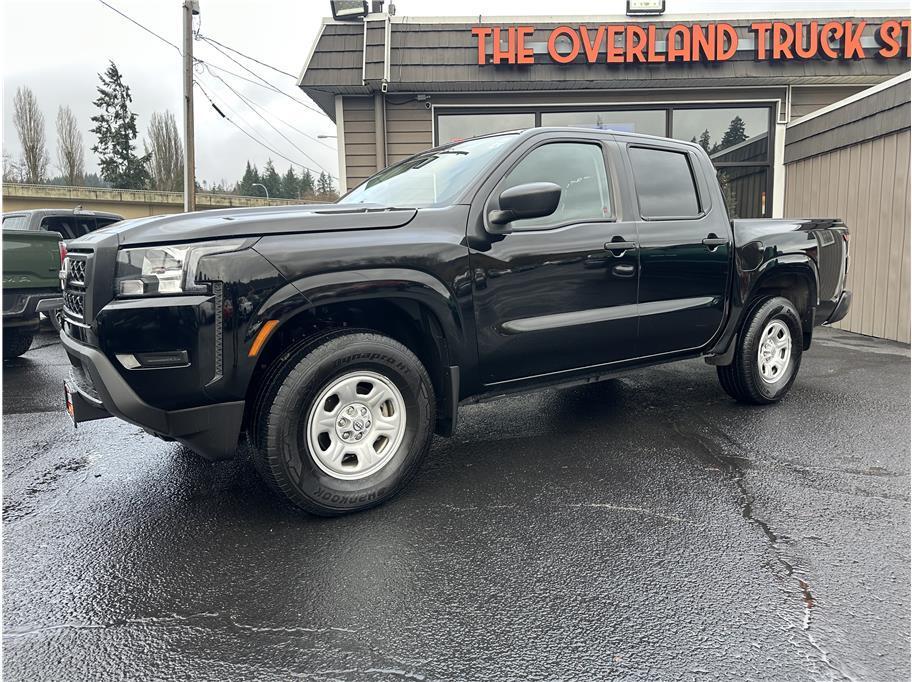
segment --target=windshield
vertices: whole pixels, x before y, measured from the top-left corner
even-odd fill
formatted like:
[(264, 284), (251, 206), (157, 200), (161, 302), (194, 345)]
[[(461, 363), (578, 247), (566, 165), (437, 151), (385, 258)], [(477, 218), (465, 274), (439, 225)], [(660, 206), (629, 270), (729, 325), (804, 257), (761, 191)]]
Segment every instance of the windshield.
[(482, 171), (501, 148), (515, 139), (513, 133), (470, 140), (413, 157), (378, 173), (340, 200), (340, 204), (371, 203), (402, 208), (424, 207), (451, 203)]

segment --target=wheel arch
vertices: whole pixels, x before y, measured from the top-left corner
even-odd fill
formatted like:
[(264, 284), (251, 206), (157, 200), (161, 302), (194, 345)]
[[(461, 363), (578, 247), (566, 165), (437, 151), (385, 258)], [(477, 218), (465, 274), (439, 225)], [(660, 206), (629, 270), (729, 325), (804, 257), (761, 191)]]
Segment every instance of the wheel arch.
[[(435, 431), (440, 435), (450, 435), (454, 428), (459, 396), (459, 368), (463, 363), (464, 329), (455, 298), (439, 280), (421, 271), (391, 268), (328, 273), (301, 278), (278, 291), (263, 305), (248, 333), (248, 344), (266, 320), (279, 322), (258, 354), (247, 384), (247, 404), (252, 405), (272, 365), (280, 359), (306, 351), (310, 341), (324, 331), (344, 329), (370, 330), (394, 338), (414, 352), (427, 369), (435, 389), (438, 417)], [(251, 415), (245, 415), (245, 427)]]
[(816, 263), (805, 253), (782, 255), (765, 261), (756, 270), (746, 273), (747, 279), (736, 283), (741, 287), (732, 294), (735, 300), (730, 321), (720, 339), (706, 358), (707, 363), (715, 365), (730, 365), (734, 357), (736, 342), (742, 332), (745, 322), (756, 309), (771, 297), (782, 296), (792, 302), (801, 317), (803, 337), (803, 350), (807, 350), (811, 345), (814, 323), (814, 316), (818, 303), (819, 280)]

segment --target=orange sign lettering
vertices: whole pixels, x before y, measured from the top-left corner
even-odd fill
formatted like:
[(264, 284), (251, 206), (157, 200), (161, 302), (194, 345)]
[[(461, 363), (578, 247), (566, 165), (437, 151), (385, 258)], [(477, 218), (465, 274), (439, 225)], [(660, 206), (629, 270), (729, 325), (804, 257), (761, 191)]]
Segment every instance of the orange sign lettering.
[[(674, 25), (667, 29), (642, 23), (560, 26), (547, 32), (539, 31), (539, 42), (535, 41), (536, 29), (531, 26), (479, 26), (470, 29), (477, 42), (478, 64), (532, 65), (544, 53), (556, 64), (586, 63), (591, 64), (701, 62), (722, 62), (732, 59), (739, 50), (748, 50), (755, 60), (785, 61), (815, 59), (854, 60), (875, 56), (881, 58), (912, 57), (910, 45), (910, 19), (886, 21), (877, 27), (869, 27), (866, 21), (754, 22), (740, 34), (732, 24), (719, 22)], [(866, 32), (876, 40), (877, 50), (864, 40)], [(744, 37), (752, 37), (754, 41), (744, 41)]]

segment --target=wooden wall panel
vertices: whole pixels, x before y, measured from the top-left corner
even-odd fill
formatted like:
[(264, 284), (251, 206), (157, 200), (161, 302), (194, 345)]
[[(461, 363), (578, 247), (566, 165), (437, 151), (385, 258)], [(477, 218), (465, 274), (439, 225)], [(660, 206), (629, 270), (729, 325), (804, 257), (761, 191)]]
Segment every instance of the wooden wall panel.
[(850, 230), (850, 267), (846, 286), (853, 291), (853, 304), (848, 315), (837, 327), (863, 334), (910, 343), (910, 331), (910, 216), (910, 130), (905, 130), (786, 165), (785, 215), (791, 217), (838, 217), (845, 220)]

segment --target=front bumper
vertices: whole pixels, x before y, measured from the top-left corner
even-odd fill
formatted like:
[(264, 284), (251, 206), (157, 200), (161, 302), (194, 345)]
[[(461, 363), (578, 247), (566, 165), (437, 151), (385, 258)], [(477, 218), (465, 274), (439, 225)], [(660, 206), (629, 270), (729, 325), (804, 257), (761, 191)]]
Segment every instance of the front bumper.
[(229, 459), (235, 455), (245, 406), (243, 401), (219, 403), (184, 409), (164, 410), (148, 404), (134, 391), (104, 354), (98, 349), (79, 343), (64, 332), (59, 335), (73, 367), (66, 384), (72, 403), (72, 417), (76, 423), (114, 416), (137, 425), (159, 437), (180, 442), (210, 460)]

